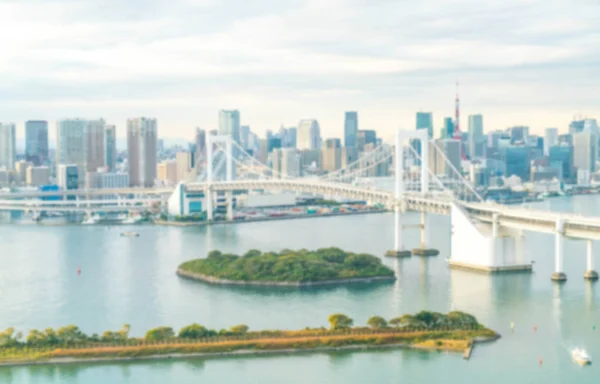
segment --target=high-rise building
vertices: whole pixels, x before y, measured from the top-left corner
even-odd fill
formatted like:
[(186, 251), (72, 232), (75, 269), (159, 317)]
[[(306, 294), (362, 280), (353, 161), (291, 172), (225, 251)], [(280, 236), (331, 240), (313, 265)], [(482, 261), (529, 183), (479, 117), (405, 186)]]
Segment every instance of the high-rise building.
[(39, 165), (47, 163), (48, 159), (48, 121), (28, 121), (25, 123), (26, 155), (26, 160), (31, 162), (35, 165)]
[(270, 165), (272, 172), (272, 176), (276, 178), (280, 178), (281, 176), (281, 172), (282, 168), (281, 164), (282, 158), (282, 149), (280, 148), (275, 148), (268, 156), (268, 161)]
[(562, 180), (570, 180), (574, 177), (573, 166), (573, 146), (565, 144), (561, 144), (550, 147), (549, 152), (549, 165), (562, 169), (561, 175)]
[(240, 145), (245, 151), (248, 147), (248, 145), (250, 130), (250, 126), (246, 125), (242, 125), (244, 126), (240, 126), (240, 134), (239, 132), (240, 138)]
[(13, 170), (15, 166), (16, 156), (16, 131), (14, 123), (0, 123), (0, 168), (5, 168), (8, 170)]
[(240, 114), (238, 110), (221, 110), (219, 113), (219, 127), (218, 131), (219, 135), (230, 135), (237, 144), (240, 144)]
[[(357, 112), (353, 111), (348, 111), (350, 112), (345, 112), (344, 135), (344, 146), (349, 147), (356, 147), (356, 143), (358, 131), (358, 119)], [(309, 149), (315, 149), (314, 147)]]
[(130, 186), (137, 186), (152, 187), (157, 174), (157, 120), (154, 118), (138, 117), (127, 120), (128, 171)]
[(480, 113), (475, 115), (470, 115), (468, 119), (468, 128), (469, 148), (470, 158), (473, 159), (484, 155), (485, 139), (483, 132), (483, 117)]
[(325, 140), (324, 145), (322, 151), (322, 170), (331, 172), (337, 170), (341, 168), (342, 158), (342, 148), (340, 139), (335, 138)]
[(431, 112), (417, 112), (416, 117), (416, 128), (417, 130), (421, 129), (425, 129), (428, 131), (428, 135), (430, 139), (433, 138), (433, 117)]
[(546, 128), (545, 131), (544, 140), (543, 145), (544, 143), (544, 155), (547, 156), (549, 155), (551, 146), (552, 147), (558, 145), (558, 129), (556, 128)]
[(375, 146), (377, 142), (377, 138), (376, 131), (372, 130), (359, 130), (357, 136), (356, 149), (357, 147), (359, 151), (363, 151), (365, 146), (368, 144), (375, 144)]
[(454, 121), (452, 117), (447, 117), (445, 118), (444, 119), (444, 124), (441, 133), (441, 139), (450, 139), (454, 137)]
[(193, 168), (198, 168), (196, 163), (199, 163), (203, 158), (205, 154), (206, 140), (206, 131), (199, 128), (196, 128), (195, 143), (195, 158), (196, 160), (194, 165)]
[(110, 172), (116, 172), (117, 160), (116, 133), (116, 125), (107, 125), (105, 129), (105, 142), (104, 146), (105, 152), (105, 165), (109, 173)]
[(192, 157), (190, 152), (176, 152), (177, 176), (177, 182), (179, 182), (187, 180), (191, 177), (192, 173), (191, 162), (191, 157)]
[(281, 153), (281, 163), (280, 170), (281, 174), (285, 177), (296, 178), (302, 176), (302, 158), (297, 149), (293, 148), (283, 148), (279, 150)]
[(580, 120), (575, 120), (570, 123), (569, 126), (569, 134), (573, 135), (574, 134), (578, 133), (583, 132), (585, 123), (585, 119), (578, 119)]
[(71, 119), (59, 120), (57, 123), (56, 146), (56, 160), (57, 168), (61, 165), (74, 165), (78, 167), (77, 175), (73, 176), (73, 171), (68, 169), (63, 172), (70, 172), (71, 180), (78, 180), (83, 188), (85, 181), (85, 175), (87, 168), (87, 139), (86, 130), (87, 122), (85, 119), (76, 119)]
[(170, 160), (168, 161), (162, 162), (157, 165), (157, 179), (167, 186), (172, 186), (177, 185), (178, 181), (177, 170), (177, 162), (174, 160)]
[(99, 168), (103, 168), (106, 164), (105, 159), (105, 133), (106, 123), (102, 118), (97, 120), (88, 120), (86, 126), (86, 158), (87, 156), (86, 169), (87, 172), (96, 172)]
[(529, 127), (525, 126), (514, 126), (509, 129), (510, 133), (511, 143), (514, 144), (527, 144), (529, 140)]
[[(453, 168), (460, 172), (461, 172), (461, 143), (459, 140), (449, 139), (441, 139), (436, 141), (437, 150), (431, 143), (429, 149), (429, 165), (435, 175), (445, 175), (453, 178), (454, 172)], [(438, 153), (438, 148), (442, 152)]]
[(297, 146), (297, 128), (295, 127), (291, 127), (287, 129), (287, 134), (286, 138), (287, 138), (286, 146), (292, 148), (296, 148)]
[(521, 144), (519, 145), (511, 145), (500, 148), (500, 159), (506, 164), (506, 171), (505, 176), (508, 177), (515, 175), (524, 180), (530, 180), (530, 152), (527, 146)]
[(595, 166), (597, 154), (597, 136), (589, 132), (583, 131), (573, 135), (573, 160), (574, 166), (578, 171), (581, 170), (589, 171), (591, 173), (595, 172), (596, 167)]
[(33, 163), (26, 161), (23, 160), (15, 162), (15, 182), (19, 184), (22, 184), (26, 182), (27, 169), (32, 166), (33, 166)]
[(300, 150), (313, 150), (320, 149), (321, 140), (320, 129), (319, 125), (317, 121), (313, 119), (308, 119), (306, 120), (301, 120), (298, 125), (297, 140), (297, 148)]

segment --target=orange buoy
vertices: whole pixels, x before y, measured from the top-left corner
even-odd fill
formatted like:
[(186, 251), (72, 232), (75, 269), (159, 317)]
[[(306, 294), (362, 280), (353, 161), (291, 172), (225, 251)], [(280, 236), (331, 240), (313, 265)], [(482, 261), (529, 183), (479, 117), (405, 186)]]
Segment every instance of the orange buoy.
[(537, 326), (534, 325), (533, 330), (535, 333), (537, 330)]
[(539, 361), (539, 366), (542, 366), (543, 362), (542, 358), (540, 356)]
[(81, 269), (78, 265), (77, 270), (77, 275), (79, 276), (81, 273)]

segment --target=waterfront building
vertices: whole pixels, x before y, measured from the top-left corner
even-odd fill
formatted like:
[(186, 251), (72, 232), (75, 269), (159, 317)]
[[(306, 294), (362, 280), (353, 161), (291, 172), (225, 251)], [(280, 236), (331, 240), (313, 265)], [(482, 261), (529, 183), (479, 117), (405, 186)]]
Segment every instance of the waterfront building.
[(116, 125), (107, 125), (105, 128), (105, 142), (104, 146), (105, 152), (105, 166), (109, 172), (115, 172), (117, 164), (117, 157), (116, 134)]
[(544, 142), (544, 155), (549, 156), (550, 150), (550, 148), (557, 145), (558, 143), (558, 129), (556, 128), (546, 128), (545, 130), (544, 139), (543, 144)]
[(106, 167), (105, 154), (105, 135), (106, 123), (102, 118), (97, 120), (88, 120), (86, 124), (86, 158), (87, 156), (86, 165), (86, 172), (94, 172), (99, 168)]
[(127, 173), (123, 172), (107, 172), (103, 170), (99, 170), (98, 172), (88, 172), (86, 175), (86, 188), (95, 189), (110, 189), (125, 188), (129, 187), (129, 177)]
[(278, 148), (274, 150), (268, 155), (268, 161), (270, 165), (272, 172), (272, 176), (275, 178), (280, 178), (281, 176), (281, 172), (282, 168), (281, 166), (282, 152), (280, 148)]
[(320, 170), (322, 169), (322, 153), (320, 149), (315, 149), (311, 150), (304, 150), (300, 151), (301, 159), (302, 157), (301, 163), (305, 169), (306, 168), (309, 167), (313, 169)]
[(597, 136), (590, 132), (583, 131), (573, 135), (573, 159), (574, 167), (578, 170), (586, 170), (591, 173), (595, 172), (596, 167), (597, 147)]
[(26, 170), (26, 184), (30, 186), (38, 186), (47, 185), (50, 180), (50, 168), (47, 166), (29, 166)]
[(219, 113), (219, 124), (218, 135), (230, 135), (237, 144), (240, 144), (240, 114), (238, 110), (221, 110)]
[(320, 149), (321, 145), (321, 140), (320, 129), (319, 125), (317, 121), (313, 119), (308, 119), (304, 120), (301, 120), (298, 125), (297, 140), (297, 148), (300, 150), (315, 150)]
[(268, 153), (268, 139), (259, 139), (258, 148), (257, 158), (260, 163), (265, 164), (267, 163)]
[(153, 187), (157, 174), (157, 120), (153, 118), (140, 117), (127, 119), (127, 136), (128, 158), (128, 170), (130, 185), (134, 186)]
[(295, 127), (294, 127), (287, 128), (287, 130), (286, 140), (285, 147), (296, 148), (297, 144), (297, 128)]
[(425, 129), (428, 131), (428, 135), (431, 140), (433, 137), (433, 116), (431, 112), (417, 112), (416, 117), (416, 130)]
[(31, 162), (37, 166), (47, 163), (49, 159), (48, 154), (48, 121), (35, 121), (31, 120), (25, 122), (25, 134), (26, 148), (25, 152), (26, 160)]
[(342, 159), (342, 155), (341, 140), (336, 138), (332, 139), (326, 139), (322, 151), (322, 170), (330, 172), (337, 170), (341, 168)]
[(174, 160), (170, 160), (162, 162), (157, 165), (157, 179), (162, 182), (166, 186), (173, 186), (177, 185), (178, 181), (177, 170), (177, 162)]
[(469, 154), (471, 159), (483, 156), (485, 149), (485, 137), (483, 131), (483, 117), (480, 113), (475, 115), (470, 115), (468, 119), (468, 138)]
[[(356, 147), (356, 143), (358, 131), (358, 116), (356, 111), (349, 111), (345, 113), (344, 128), (344, 147)], [(313, 148), (304, 148), (307, 149), (315, 149)]]
[(14, 123), (0, 123), (0, 168), (4, 167), (8, 170), (14, 170), (16, 159), (16, 131)]
[(12, 175), (12, 171), (9, 170), (5, 168), (0, 168), (0, 187), (4, 188), (5, 187), (9, 187), (11, 183)]
[(346, 168), (358, 160), (358, 155), (359, 153), (358, 148), (351, 147), (349, 148), (347, 147), (343, 147), (341, 151), (341, 168)]
[(79, 177), (81, 168), (78, 164), (57, 164), (57, 183), (60, 188), (64, 190), (69, 190), (78, 189), (80, 185), (84, 185), (85, 181), (81, 182)]
[(267, 152), (270, 153), (274, 150), (282, 148), (282, 140), (280, 137), (272, 136), (267, 139), (268, 143), (267, 144)]

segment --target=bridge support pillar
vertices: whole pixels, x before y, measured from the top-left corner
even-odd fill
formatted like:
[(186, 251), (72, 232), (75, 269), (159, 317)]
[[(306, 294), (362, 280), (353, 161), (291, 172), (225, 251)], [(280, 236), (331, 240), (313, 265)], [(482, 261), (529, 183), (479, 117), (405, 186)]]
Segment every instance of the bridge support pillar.
[(439, 254), (439, 251), (437, 249), (427, 248), (427, 244), (429, 244), (429, 233), (427, 225), (427, 218), (425, 212), (421, 212), (420, 219), (420, 227), (421, 241), (420, 248), (416, 248), (412, 250), (413, 254), (421, 256), (434, 256)]
[(598, 280), (599, 276), (597, 272), (595, 271), (594, 266), (593, 244), (593, 240), (587, 240), (587, 268), (584, 277), (587, 280)]
[(409, 250), (405, 250), (402, 242), (402, 227), (400, 221), (401, 210), (400, 201), (404, 189), (403, 180), (404, 171), (403, 166), (403, 153), (402, 144), (403, 138), (400, 130), (398, 130), (396, 134), (395, 155), (395, 183), (394, 228), (394, 249), (386, 252), (385, 256), (392, 257), (410, 257), (412, 253)]
[(555, 245), (555, 271), (552, 275), (552, 280), (558, 282), (563, 282), (567, 280), (567, 276), (563, 271), (564, 244), (564, 222), (560, 217), (556, 222)]
[(213, 195), (212, 190), (209, 185), (205, 193), (206, 203), (207, 221), (209, 222), (213, 221)]
[(233, 212), (233, 206), (232, 193), (233, 192), (230, 191), (226, 192), (226, 198), (227, 208), (226, 217), (227, 221), (233, 221), (234, 217)]

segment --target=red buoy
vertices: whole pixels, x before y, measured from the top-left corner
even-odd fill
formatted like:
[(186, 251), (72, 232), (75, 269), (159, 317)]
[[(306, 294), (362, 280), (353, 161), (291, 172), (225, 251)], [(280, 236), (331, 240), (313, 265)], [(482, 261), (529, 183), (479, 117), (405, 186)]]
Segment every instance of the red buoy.
[(78, 265), (77, 270), (77, 275), (79, 276), (81, 273), (81, 269)]

